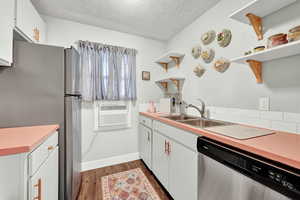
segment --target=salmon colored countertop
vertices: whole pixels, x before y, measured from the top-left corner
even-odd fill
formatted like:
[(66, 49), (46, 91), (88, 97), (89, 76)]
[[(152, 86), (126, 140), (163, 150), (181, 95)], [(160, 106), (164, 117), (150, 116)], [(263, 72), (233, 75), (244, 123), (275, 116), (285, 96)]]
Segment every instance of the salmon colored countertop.
[(0, 156), (10, 155), (15, 154), (30, 152), (32, 150), (40, 144), (47, 138), (57, 130), (58, 130), (59, 126), (60, 125), (47, 125), (45, 126), (38, 126), (26, 127), (8, 128), (4, 128), (0, 129)]
[(278, 131), (274, 134), (249, 139), (245, 140), (240, 140), (225, 136), (194, 127), (187, 125), (165, 118), (163, 118), (163, 114), (156, 113), (152, 113), (140, 112), (140, 114), (173, 126), (181, 129), (189, 131), (223, 143), (249, 152), (266, 158), (271, 160), (276, 161), (295, 168), (300, 169), (300, 135)]

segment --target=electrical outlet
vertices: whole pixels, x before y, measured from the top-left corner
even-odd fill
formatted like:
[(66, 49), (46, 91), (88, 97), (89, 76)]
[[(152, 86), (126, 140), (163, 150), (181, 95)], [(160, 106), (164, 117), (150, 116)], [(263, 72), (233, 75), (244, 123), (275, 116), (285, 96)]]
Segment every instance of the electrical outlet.
[(269, 111), (270, 109), (270, 98), (268, 97), (261, 97), (259, 100), (259, 110), (265, 111)]

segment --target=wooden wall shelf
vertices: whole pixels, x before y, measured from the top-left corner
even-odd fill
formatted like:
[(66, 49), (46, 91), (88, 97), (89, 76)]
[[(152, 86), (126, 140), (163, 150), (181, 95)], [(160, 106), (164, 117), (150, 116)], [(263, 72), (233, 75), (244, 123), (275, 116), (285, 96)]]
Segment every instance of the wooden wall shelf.
[(263, 81), (261, 73), (262, 63), (265, 62), (291, 56), (300, 55), (300, 41), (297, 41), (275, 47), (259, 52), (255, 53), (249, 55), (231, 59), (231, 62), (233, 62), (245, 64), (249, 64), (257, 79), (258, 84), (263, 82)]
[(168, 69), (172, 63), (175, 64), (176, 67), (179, 67), (182, 59), (184, 56), (184, 54), (172, 52), (171, 52), (169, 53), (168, 53), (156, 60), (155, 62), (159, 64), (163, 67), (166, 72), (168, 71)]
[(176, 89), (176, 93), (180, 92), (184, 83), (185, 79), (186, 78), (167, 78), (169, 79), (165, 79), (157, 81), (156, 82), (157, 85), (166, 92), (168, 92), (168, 89), (172, 87), (173, 85)]
[(298, 0), (254, 0), (245, 6), (231, 14), (230, 17), (231, 18), (240, 22), (247, 24), (252, 25), (257, 35), (259, 40), (263, 40), (263, 18), (291, 4), (296, 2)]

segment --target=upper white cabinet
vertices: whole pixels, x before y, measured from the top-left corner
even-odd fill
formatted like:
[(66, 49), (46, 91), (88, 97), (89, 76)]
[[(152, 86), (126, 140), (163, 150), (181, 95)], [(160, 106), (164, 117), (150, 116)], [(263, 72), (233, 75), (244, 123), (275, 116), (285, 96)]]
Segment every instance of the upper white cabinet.
[(46, 24), (37, 11), (33, 5), (30, 0), (1, 0), (0, 24), (0, 66), (11, 66), (13, 61), (13, 31), (15, 30), (24, 38), (28, 41), (42, 44), (46, 42)]
[(45, 23), (35, 8), (30, 0), (16, 0), (16, 23), (15, 25), (18, 32), (29, 41), (31, 41), (37, 43), (43, 43), (45, 42), (46, 34), (46, 25)]
[(2, 7), (0, 14), (0, 66), (11, 66), (12, 61), (13, 45), (13, 37), (14, 19), (14, 15), (15, 1), (11, 0), (1, 0), (1, 9)]

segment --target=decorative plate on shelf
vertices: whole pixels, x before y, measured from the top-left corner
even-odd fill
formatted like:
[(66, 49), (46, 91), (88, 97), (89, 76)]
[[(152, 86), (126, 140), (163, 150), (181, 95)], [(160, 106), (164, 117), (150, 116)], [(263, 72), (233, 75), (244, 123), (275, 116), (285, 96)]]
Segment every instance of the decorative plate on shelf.
[(219, 33), (218, 32), (217, 40), (220, 47), (227, 47), (230, 43), (232, 38), (232, 34), (230, 30), (228, 29), (223, 29), (223, 31)]
[(209, 48), (208, 48), (204, 50), (203, 50), (201, 54), (201, 57), (205, 63), (209, 63), (212, 62), (213, 58), (214, 60), (215, 55), (215, 51), (213, 49)]
[(223, 73), (229, 68), (230, 64), (231, 64), (229, 60), (225, 58), (221, 58), (217, 60), (216, 61), (214, 64), (214, 66), (215, 70), (221, 73)]
[(201, 39), (204, 45), (207, 45), (214, 41), (216, 37), (216, 32), (212, 30), (210, 31), (209, 31), (205, 33), (201, 36)]
[(195, 74), (195, 75), (199, 77), (199, 78), (202, 77), (206, 70), (205, 69), (205, 68), (200, 65), (199, 65), (195, 67), (193, 71)]
[(192, 56), (196, 59), (198, 59), (200, 57), (202, 49), (200, 45), (199, 45), (197, 46), (196, 46), (193, 48), (191, 54), (192, 52)]

